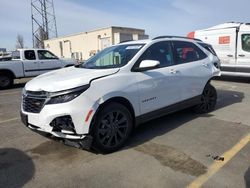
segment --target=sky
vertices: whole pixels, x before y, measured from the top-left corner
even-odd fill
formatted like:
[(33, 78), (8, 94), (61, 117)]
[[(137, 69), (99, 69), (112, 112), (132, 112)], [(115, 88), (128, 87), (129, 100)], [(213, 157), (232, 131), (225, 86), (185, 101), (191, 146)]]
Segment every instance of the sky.
[[(146, 33), (152, 38), (161, 35), (180, 35), (185, 36), (191, 31), (207, 28), (219, 24), (232, 21), (239, 22), (250, 22), (250, 15), (249, 13), (250, 1), (248, 0), (164, 0), (54, 0), (57, 26), (59, 36), (91, 30), (102, 27), (116, 26), (127, 27), (131, 27), (145, 29)], [(0, 48), (7, 48), (9, 51), (15, 49), (17, 34), (23, 35), (25, 47), (32, 47), (32, 38), (31, 9), (30, 0), (0, 0)]]

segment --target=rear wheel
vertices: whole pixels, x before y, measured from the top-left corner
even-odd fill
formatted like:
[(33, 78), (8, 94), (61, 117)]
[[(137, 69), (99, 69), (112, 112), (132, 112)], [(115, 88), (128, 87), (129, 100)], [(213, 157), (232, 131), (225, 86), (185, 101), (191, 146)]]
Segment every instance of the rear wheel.
[(96, 121), (93, 125), (92, 135), (94, 140), (93, 141), (93, 147), (100, 152), (107, 153), (113, 152), (117, 150), (122, 147), (129, 137), (132, 130), (133, 124), (131, 113), (129, 111), (126, 107), (118, 103), (109, 103), (102, 108), (97, 115), (97, 117)]
[(201, 98), (201, 100), (200, 104), (199, 104), (194, 107), (195, 112), (200, 113), (206, 113), (211, 112), (215, 108), (217, 100), (217, 93), (215, 88), (210, 84), (208, 84), (205, 88), (203, 92)]
[(0, 89), (5, 89), (11, 87), (13, 84), (13, 80), (12, 76), (6, 73), (0, 73)]

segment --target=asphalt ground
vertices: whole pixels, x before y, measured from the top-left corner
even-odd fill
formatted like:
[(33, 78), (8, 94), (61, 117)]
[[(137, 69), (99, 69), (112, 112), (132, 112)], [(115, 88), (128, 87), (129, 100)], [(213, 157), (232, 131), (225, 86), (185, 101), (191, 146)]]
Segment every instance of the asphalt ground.
[(14, 88), (0, 91), (0, 187), (109, 187), (154, 187), (175, 188), (186, 187), (239, 188), (250, 187), (250, 80), (230, 78), (212, 81), (218, 92), (218, 103), (214, 112), (208, 114), (200, 115), (195, 114), (189, 109), (154, 120), (140, 126), (134, 132), (126, 147), (115, 153), (104, 155), (82, 150), (67, 146), (41, 136), (31, 131), (21, 123), (19, 115), (22, 88), (26, 80), (22, 80), (15, 84)]

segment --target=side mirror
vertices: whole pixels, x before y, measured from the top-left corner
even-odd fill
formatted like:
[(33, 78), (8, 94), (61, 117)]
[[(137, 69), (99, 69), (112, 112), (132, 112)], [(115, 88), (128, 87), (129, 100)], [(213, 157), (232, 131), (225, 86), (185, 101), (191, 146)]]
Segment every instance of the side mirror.
[(152, 69), (158, 67), (160, 64), (160, 62), (155, 60), (143, 60), (140, 64), (136, 71), (144, 71)]

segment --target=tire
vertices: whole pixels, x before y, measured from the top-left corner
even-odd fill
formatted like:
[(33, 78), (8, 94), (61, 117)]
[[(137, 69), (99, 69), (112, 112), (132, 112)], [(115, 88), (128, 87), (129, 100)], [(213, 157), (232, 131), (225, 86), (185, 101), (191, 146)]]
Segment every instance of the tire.
[(133, 126), (133, 122), (131, 114), (128, 109), (124, 106), (118, 103), (113, 103), (113, 102), (106, 105), (98, 112), (97, 117), (93, 126), (91, 135), (93, 136), (93, 143), (92, 145), (93, 149), (99, 151), (97, 152), (106, 153), (110, 153), (116, 151), (122, 147), (128, 139), (131, 133)]
[(12, 86), (14, 81), (11, 75), (6, 73), (0, 73), (0, 89), (6, 89), (11, 87)]
[(206, 87), (205, 87), (201, 97), (201, 101), (200, 104), (199, 104), (194, 107), (194, 111), (199, 114), (206, 113), (213, 111), (216, 105), (217, 101), (217, 94), (216, 90), (211, 84), (207, 84)]

